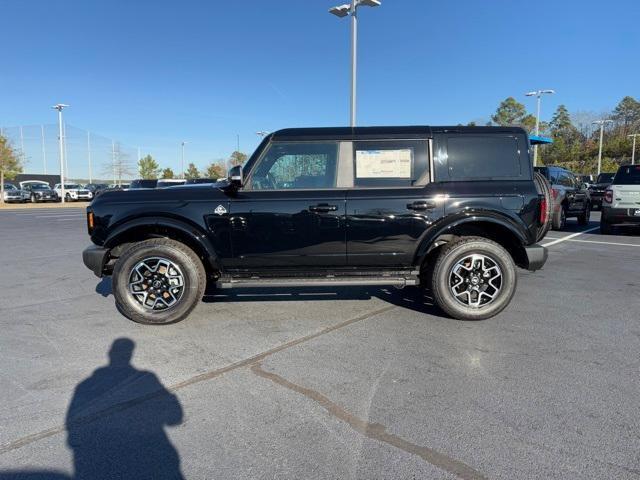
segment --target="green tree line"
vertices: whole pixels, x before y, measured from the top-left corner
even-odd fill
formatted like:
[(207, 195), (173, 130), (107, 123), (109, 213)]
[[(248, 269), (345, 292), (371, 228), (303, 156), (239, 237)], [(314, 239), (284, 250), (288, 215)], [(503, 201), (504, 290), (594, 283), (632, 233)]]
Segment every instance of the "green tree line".
[[(599, 146), (599, 126), (592, 125), (592, 121), (605, 119), (612, 120), (605, 127), (603, 139), (602, 172), (615, 172), (619, 165), (630, 163), (632, 154), (632, 139), (628, 135), (640, 132), (640, 102), (630, 96), (625, 96), (612, 111), (598, 116), (581, 112), (571, 113), (565, 105), (559, 105), (549, 122), (540, 122), (540, 134), (552, 138), (554, 143), (538, 147), (539, 165), (559, 165), (578, 173), (590, 174), (597, 172), (597, 161)], [(531, 133), (535, 132), (535, 116), (526, 111), (526, 107), (511, 96), (501, 102), (488, 125), (521, 126)], [(475, 125), (472, 121), (469, 125)]]
[[(185, 179), (210, 178), (218, 179), (227, 176), (226, 162), (232, 166), (241, 165), (248, 159), (247, 154), (237, 151), (233, 151), (227, 162), (221, 160), (210, 162), (205, 168), (201, 170), (193, 163), (189, 163), (184, 173)], [(172, 179), (177, 177), (172, 168), (162, 168), (160, 165), (151, 155), (148, 154), (138, 161), (138, 172), (141, 179)]]

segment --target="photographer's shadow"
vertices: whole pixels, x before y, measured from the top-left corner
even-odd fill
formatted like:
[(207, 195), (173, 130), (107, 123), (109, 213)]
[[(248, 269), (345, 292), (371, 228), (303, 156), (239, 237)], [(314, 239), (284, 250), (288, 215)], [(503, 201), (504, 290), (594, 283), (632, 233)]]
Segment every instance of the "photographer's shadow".
[(183, 418), (182, 408), (176, 396), (165, 388), (154, 373), (137, 369), (130, 364), (135, 344), (131, 339), (123, 338), (114, 341), (109, 352), (109, 364), (97, 369), (76, 387), (66, 416), (67, 443), (72, 451), (75, 474), (74, 478), (78, 480), (116, 478), (155, 479), (169, 479), (182, 478), (179, 456), (168, 437), (164, 427), (179, 425)]

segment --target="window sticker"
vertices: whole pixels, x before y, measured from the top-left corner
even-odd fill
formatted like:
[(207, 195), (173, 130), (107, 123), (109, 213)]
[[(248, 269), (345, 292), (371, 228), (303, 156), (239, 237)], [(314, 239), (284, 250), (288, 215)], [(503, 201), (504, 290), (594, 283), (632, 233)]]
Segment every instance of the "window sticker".
[(356, 150), (356, 178), (411, 178), (412, 153), (412, 149), (398, 149), (394, 150)]

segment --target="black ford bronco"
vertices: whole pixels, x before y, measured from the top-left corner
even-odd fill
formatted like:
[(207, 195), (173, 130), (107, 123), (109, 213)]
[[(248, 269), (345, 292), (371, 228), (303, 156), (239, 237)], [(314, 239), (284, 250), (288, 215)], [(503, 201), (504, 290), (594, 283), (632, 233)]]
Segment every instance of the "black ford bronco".
[(509, 304), (517, 285), (516, 266), (531, 270), (541, 269), (548, 255), (544, 247), (537, 245), (550, 227), (550, 185), (532, 170), (527, 133), (519, 128), (493, 127), (414, 127), (305, 128), (280, 130), (266, 137), (244, 166), (231, 168), (228, 179), (214, 184), (106, 192), (95, 199), (87, 209), (88, 230), (93, 244), (83, 252), (84, 264), (98, 276), (112, 275), (112, 289), (119, 310), (127, 317), (141, 323), (164, 324), (183, 320), (202, 298), (208, 281), (220, 288), (257, 287), (345, 286), (355, 285), (429, 288), (438, 306), (455, 319), (484, 319), (497, 314)]

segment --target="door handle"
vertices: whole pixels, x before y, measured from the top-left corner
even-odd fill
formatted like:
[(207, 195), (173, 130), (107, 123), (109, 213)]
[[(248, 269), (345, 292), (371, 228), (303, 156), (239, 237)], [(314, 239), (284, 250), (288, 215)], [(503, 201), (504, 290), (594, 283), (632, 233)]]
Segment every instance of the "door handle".
[(308, 210), (312, 212), (319, 213), (329, 212), (333, 211), (337, 211), (337, 206), (335, 205), (323, 204), (319, 204), (314, 206), (309, 206)]
[(427, 201), (416, 201), (414, 202), (406, 205), (407, 209), (418, 211), (431, 210), (435, 208), (436, 208), (436, 206), (435, 202)]

